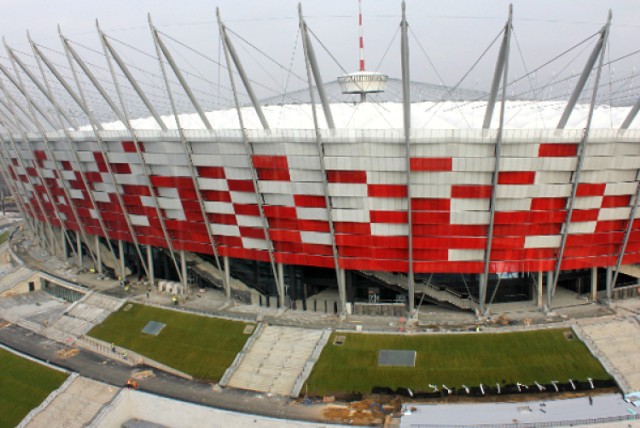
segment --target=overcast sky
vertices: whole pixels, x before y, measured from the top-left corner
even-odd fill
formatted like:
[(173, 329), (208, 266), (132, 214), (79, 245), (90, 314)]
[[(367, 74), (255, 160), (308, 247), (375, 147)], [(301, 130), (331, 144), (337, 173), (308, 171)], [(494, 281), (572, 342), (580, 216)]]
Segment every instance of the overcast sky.
[[(153, 48), (147, 23), (147, 13), (151, 13), (154, 22), (160, 30), (215, 60), (219, 55), (215, 8), (220, 7), (223, 19), (230, 28), (286, 67), (293, 63), (295, 72), (304, 75), (301, 46), (297, 43), (297, 0), (221, 0), (215, 1), (193, 0), (120, 0), (98, 1), (76, 0), (3, 0), (0, 28), (9, 45), (24, 52), (29, 50), (26, 38), (27, 29), (37, 43), (60, 50), (56, 27), (59, 23), (65, 35), (79, 44), (100, 49), (95, 29), (95, 18), (99, 19), (102, 29), (112, 37), (153, 54)], [(536, 67), (598, 31), (606, 20), (607, 11), (612, 8), (613, 16), (609, 58), (613, 59), (640, 49), (640, 2), (636, 0), (514, 0), (514, 30), (517, 43), (512, 42), (510, 76), (516, 77)], [(454, 85), (498, 34), (506, 21), (509, 1), (464, 0), (448, 1), (407, 0), (407, 12), (410, 29), (412, 80), (441, 84), (438, 74), (447, 85)], [(310, 27), (346, 71), (355, 71), (358, 65), (356, 0), (303, 0), (302, 7)], [(400, 1), (363, 0), (365, 27), (365, 52), (368, 69), (377, 69), (394, 77), (400, 77), (399, 39), (396, 35), (400, 17)], [(579, 72), (593, 44), (593, 40), (544, 70), (547, 77), (555, 73)], [(488, 89), (498, 47), (497, 43), (463, 84), (469, 88)], [(240, 52), (252, 78), (268, 85), (269, 79), (260, 75), (272, 71), (283, 86), (286, 72), (263, 70), (255, 64), (268, 62), (257, 52), (243, 45)], [(175, 44), (182, 67), (193, 67), (205, 76), (214, 76), (219, 72), (212, 63), (200, 63), (183, 48)], [(325, 81), (334, 80), (342, 71), (319, 46), (315, 46), (321, 61)], [(640, 54), (616, 63), (613, 70), (614, 76), (628, 76), (640, 62)], [(121, 46), (126, 59), (145, 67), (158, 67), (138, 57), (133, 51)], [(300, 89), (302, 83), (291, 81), (289, 88)], [(264, 96), (271, 94), (264, 89), (258, 91)], [(2, 51), (0, 61), (5, 62), (7, 57)], [(429, 65), (429, 58), (435, 65), (435, 69)]]

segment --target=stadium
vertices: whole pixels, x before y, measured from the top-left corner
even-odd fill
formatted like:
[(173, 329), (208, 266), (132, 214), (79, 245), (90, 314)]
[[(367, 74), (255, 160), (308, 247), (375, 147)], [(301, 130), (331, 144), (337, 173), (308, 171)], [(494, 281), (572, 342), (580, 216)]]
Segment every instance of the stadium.
[(325, 84), (318, 65), (321, 46), (299, 11), (300, 43), (308, 87), (285, 95), (259, 100), (250, 77), (260, 71), (244, 67), (238, 44), (244, 42), (219, 19), (224, 68), (228, 71), (233, 104), (219, 109), (207, 109), (175, 54), (175, 41), (149, 23), (160, 71), (161, 96), (152, 97), (144, 75), (123, 59), (121, 45), (97, 28), (107, 67), (98, 68), (84, 59), (80, 47), (60, 33), (65, 63), (31, 40), (29, 56), (7, 47), (7, 60), (0, 61), (0, 167), (28, 226), (50, 253), (62, 254), (124, 281), (145, 278), (178, 294), (193, 288), (219, 287), (226, 296), (245, 303), (310, 310), (307, 300), (314, 295), (335, 296), (326, 310), (341, 314), (362, 313), (414, 314), (417, 307), (426, 302), (485, 315), (496, 302), (530, 301), (551, 310), (558, 288), (606, 301), (637, 286), (632, 265), (640, 261), (640, 231), (637, 219), (640, 138), (635, 117), (640, 107), (637, 94), (625, 86), (614, 99), (604, 74), (611, 17), (589, 41), (588, 57), (565, 83), (571, 83), (567, 99), (540, 99), (530, 92), (514, 93), (509, 69), (512, 38), (511, 13), (495, 42), (498, 52), (489, 92), (411, 81), (408, 25), (403, 7), (399, 29), (400, 79), (365, 70), (362, 56), (359, 70)]

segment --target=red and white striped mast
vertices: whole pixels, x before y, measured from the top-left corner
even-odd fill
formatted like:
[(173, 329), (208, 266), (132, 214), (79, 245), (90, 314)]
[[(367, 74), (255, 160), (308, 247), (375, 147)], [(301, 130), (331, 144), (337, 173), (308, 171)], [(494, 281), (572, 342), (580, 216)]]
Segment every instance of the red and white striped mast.
[(361, 6), (362, 0), (358, 0), (359, 16), (359, 52), (360, 56), (359, 63), (359, 71), (365, 71), (364, 52), (364, 48), (363, 27), (362, 8)]
[(359, 71), (351, 73), (338, 77), (338, 81), (340, 85), (343, 94), (360, 94), (360, 102), (365, 102), (368, 93), (378, 93), (384, 91), (387, 80), (387, 76), (383, 74), (375, 72), (365, 72), (364, 49), (363, 24), (362, 9), (362, 0), (358, 0), (359, 39)]

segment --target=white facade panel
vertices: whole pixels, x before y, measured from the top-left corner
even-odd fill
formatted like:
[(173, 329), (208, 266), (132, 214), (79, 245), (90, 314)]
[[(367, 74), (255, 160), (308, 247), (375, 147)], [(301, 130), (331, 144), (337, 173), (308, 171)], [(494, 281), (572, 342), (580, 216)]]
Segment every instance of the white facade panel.
[(591, 234), (595, 232), (597, 221), (589, 221), (587, 222), (573, 222), (569, 223), (568, 230), (568, 234)]
[(239, 237), (240, 235), (239, 227), (237, 225), (215, 224), (210, 224), (210, 229), (211, 233), (217, 235), (226, 236)]
[(479, 172), (477, 171), (494, 172), (495, 158), (454, 158), (452, 161), (452, 167), (453, 171), (462, 171)]
[(90, 163), (91, 162), (95, 162), (95, 158), (93, 152), (81, 151), (77, 151), (78, 159), (82, 162), (86, 162)]
[(69, 194), (72, 199), (84, 199), (82, 191), (77, 189), (69, 189)]
[(363, 198), (339, 197), (337, 196), (332, 196), (330, 199), (331, 207), (334, 208), (357, 209), (364, 209), (365, 205), (365, 199)]
[(52, 170), (48, 169), (44, 169), (40, 168), (40, 173), (43, 178), (54, 178), (55, 176)]
[(316, 208), (300, 207), (296, 208), (297, 215), (299, 219), (312, 220), (328, 221), (328, 214), (326, 208)]
[(268, 205), (281, 206), (294, 206), (294, 200), (293, 195), (289, 194), (285, 194), (263, 193), (264, 204)]
[(245, 168), (239, 168), (229, 167), (225, 166), (224, 168), (225, 174), (226, 179), (241, 180), (251, 180), (252, 178), (251, 170), (248, 166)]
[(226, 179), (201, 178), (197, 178), (197, 182), (200, 190), (211, 190), (224, 191), (228, 191), (228, 183)]
[(304, 183), (299, 182), (293, 183), (293, 187), (295, 190), (295, 194), (303, 195), (307, 195), (324, 196), (324, 187), (323, 183), (319, 182), (312, 182)]
[(406, 211), (408, 208), (408, 199), (403, 197), (403, 198), (367, 198), (367, 204), (370, 210), (402, 211)]
[(129, 214), (129, 219), (131, 223), (132, 224), (138, 226), (150, 226), (149, 220), (146, 216)]
[(242, 237), (242, 243), (244, 248), (251, 249), (264, 250), (268, 250), (268, 245), (266, 241), (265, 240), (245, 237)]
[(300, 231), (301, 239), (303, 243), (311, 244), (332, 245), (331, 236), (329, 233), (313, 232), (307, 231)]
[(179, 199), (179, 194), (177, 189), (175, 188), (169, 188), (161, 187), (156, 189), (156, 193), (158, 197), (168, 198)]
[[(572, 172), (546, 171), (537, 171), (536, 174), (535, 183), (540, 184), (555, 184), (559, 183), (564, 184), (570, 182), (572, 174)], [(583, 176), (583, 174), (587, 172), (585, 171), (581, 175), (581, 179)]]
[(369, 217), (369, 213), (362, 210), (338, 209), (333, 208), (331, 212), (333, 221), (344, 222), (348, 222), (369, 223), (370, 219)]
[(452, 212), (457, 211), (488, 211), (490, 208), (490, 200), (488, 199), (452, 198), (450, 203)]
[(121, 184), (134, 185), (139, 185), (148, 186), (145, 175), (123, 174), (114, 174), (114, 177), (117, 183)]
[(141, 202), (143, 206), (150, 207), (155, 207), (155, 200), (153, 197), (147, 196), (141, 196)]
[(608, 156), (601, 156), (597, 157), (584, 157), (583, 170), (596, 170), (601, 171), (613, 168), (620, 163), (620, 160), (616, 160), (614, 157)]
[(111, 163), (128, 164), (139, 164), (139, 157), (137, 153), (119, 152), (108, 151), (108, 158)]
[(76, 179), (76, 175), (74, 171), (60, 171), (60, 175), (66, 180), (71, 181)]
[(539, 170), (542, 162), (542, 158), (519, 158), (501, 157), (500, 162), (500, 171), (535, 171)]
[(151, 141), (149, 140), (144, 142), (145, 153), (175, 154), (184, 154), (184, 148), (181, 142), (175, 141)]
[(372, 184), (406, 184), (407, 176), (406, 171), (399, 172), (387, 171), (372, 171), (367, 173), (367, 183)]
[(266, 181), (262, 180), (258, 182), (259, 192), (266, 194), (268, 193), (292, 195), (293, 191), (293, 185), (291, 182), (279, 181)]
[(189, 167), (185, 166), (173, 165), (151, 165), (151, 171), (152, 175), (168, 176), (177, 177), (186, 177), (191, 175), (191, 171)]
[(607, 183), (606, 185), (604, 195), (628, 195), (635, 194), (638, 184), (637, 182), (624, 182), (622, 183)]
[(416, 184), (409, 187), (410, 198), (451, 198), (451, 185), (442, 185), (438, 186), (425, 184)]
[(614, 208), (601, 208), (598, 214), (598, 221), (607, 220), (625, 220), (629, 219), (631, 211), (631, 207), (618, 207)]
[(530, 197), (534, 190), (538, 186), (530, 185), (498, 185), (496, 188), (496, 198), (505, 199), (517, 199)]
[(559, 247), (561, 239), (560, 235), (538, 235), (534, 236), (529, 236), (525, 237), (525, 248), (555, 248)]
[(448, 261), (483, 261), (485, 250), (459, 249), (448, 249)]
[(292, 182), (323, 182), (325, 179), (321, 171), (319, 170), (308, 170), (294, 169), (290, 169), (289, 173)]
[(151, 153), (145, 152), (144, 155), (145, 162), (148, 164), (157, 165), (171, 165), (186, 166), (189, 164), (186, 155), (179, 153)]
[(205, 212), (210, 213), (233, 214), (235, 214), (233, 204), (227, 202), (209, 201), (204, 201)]
[(159, 207), (163, 209), (169, 210), (170, 209), (181, 209), (182, 207), (181, 202), (179, 199), (164, 197), (158, 197), (157, 199)]
[(314, 170), (321, 171), (320, 159), (315, 152), (313, 156), (289, 156), (287, 159), (288, 166), (290, 170), (294, 169), (303, 170)]
[(93, 191), (92, 193), (95, 201), (100, 202), (109, 203), (110, 201), (109, 195), (107, 193), (98, 191)]
[(450, 219), (451, 217), (451, 224), (489, 224), (490, 218), (490, 212), (474, 211), (461, 211), (459, 212), (451, 212)]
[(191, 154), (192, 161), (195, 166), (222, 166), (224, 163), (222, 157), (218, 154)]
[(257, 204), (257, 199), (255, 193), (245, 192), (241, 192), (231, 191), (230, 194), (232, 202), (242, 204)]
[(239, 227), (240, 226), (253, 227), (262, 228), (262, 223), (261, 218), (256, 216), (240, 215), (239, 214), (235, 216)]
[(171, 219), (177, 220), (186, 221), (186, 217), (184, 211), (180, 209), (165, 209), (164, 211), (166, 218)]
[(368, 195), (367, 186), (363, 184), (345, 183), (328, 183), (328, 189), (329, 195), (334, 196), (357, 196), (364, 197)]
[(408, 236), (408, 224), (400, 224), (378, 223), (371, 223), (371, 232), (373, 236)]
[(496, 211), (529, 211), (531, 208), (531, 198), (509, 199), (502, 199), (498, 198), (496, 201)]
[(574, 209), (589, 209), (600, 208), (602, 204), (603, 197), (576, 197), (574, 203)]

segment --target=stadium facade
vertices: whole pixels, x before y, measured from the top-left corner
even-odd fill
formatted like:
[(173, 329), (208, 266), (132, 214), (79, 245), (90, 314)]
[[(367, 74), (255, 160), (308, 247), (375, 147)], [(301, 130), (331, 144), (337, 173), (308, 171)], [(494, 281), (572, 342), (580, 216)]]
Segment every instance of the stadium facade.
[[(492, 302), (536, 299), (550, 307), (558, 285), (574, 288), (602, 287), (610, 298), (622, 266), (640, 262), (640, 224), (637, 220), (640, 159), (640, 131), (629, 129), (639, 105), (628, 112), (620, 130), (594, 128), (596, 88), (590, 103), (575, 105), (589, 77), (598, 85), (610, 25), (605, 26), (556, 127), (531, 129), (505, 129), (506, 98), (499, 82), (507, 80), (511, 19), (506, 24), (491, 91), (482, 103), (483, 125), (475, 129), (425, 129), (415, 124), (424, 104), (412, 103), (406, 19), (402, 19), (402, 102), (381, 106), (329, 103), (303, 16), (300, 20), (309, 84), (309, 104), (261, 107), (223, 24), (219, 27), (234, 89), (241, 81), (253, 105), (238, 108), (235, 129), (216, 126), (226, 112), (203, 112), (158, 31), (150, 25), (165, 80), (176, 79), (197, 113), (190, 116), (178, 115), (171, 90), (166, 91), (175, 116), (161, 118), (106, 36), (98, 31), (113, 74), (132, 88), (151, 114), (151, 119), (133, 121), (118, 100), (122, 93), (109, 93), (63, 35), (62, 42), (75, 78), (91, 85), (118, 118), (120, 127), (99, 123), (83, 90), (64, 77), (35, 42), (31, 44), (38, 68), (26, 65), (8, 48), (9, 63), (0, 64), (2, 101), (0, 105), (1, 168), (27, 224), (49, 250), (90, 257), (100, 271), (112, 258), (114, 274), (176, 279), (186, 285), (191, 275), (188, 253), (209, 264), (215, 272), (226, 272), (209, 283), (223, 287), (228, 297), (234, 295), (233, 276), (264, 295), (276, 296), (280, 307), (324, 289), (337, 289), (337, 311), (347, 311), (350, 303), (382, 304), (386, 301), (405, 302), (408, 313), (424, 298), (484, 313)], [(366, 126), (345, 125), (344, 115), (377, 109), (379, 117)], [(55, 84), (91, 125), (82, 129), (51, 87)], [(308, 129), (295, 129), (296, 119), (275, 128), (276, 118), (303, 110)], [(565, 129), (571, 113), (578, 109), (585, 118), (579, 129)]]

